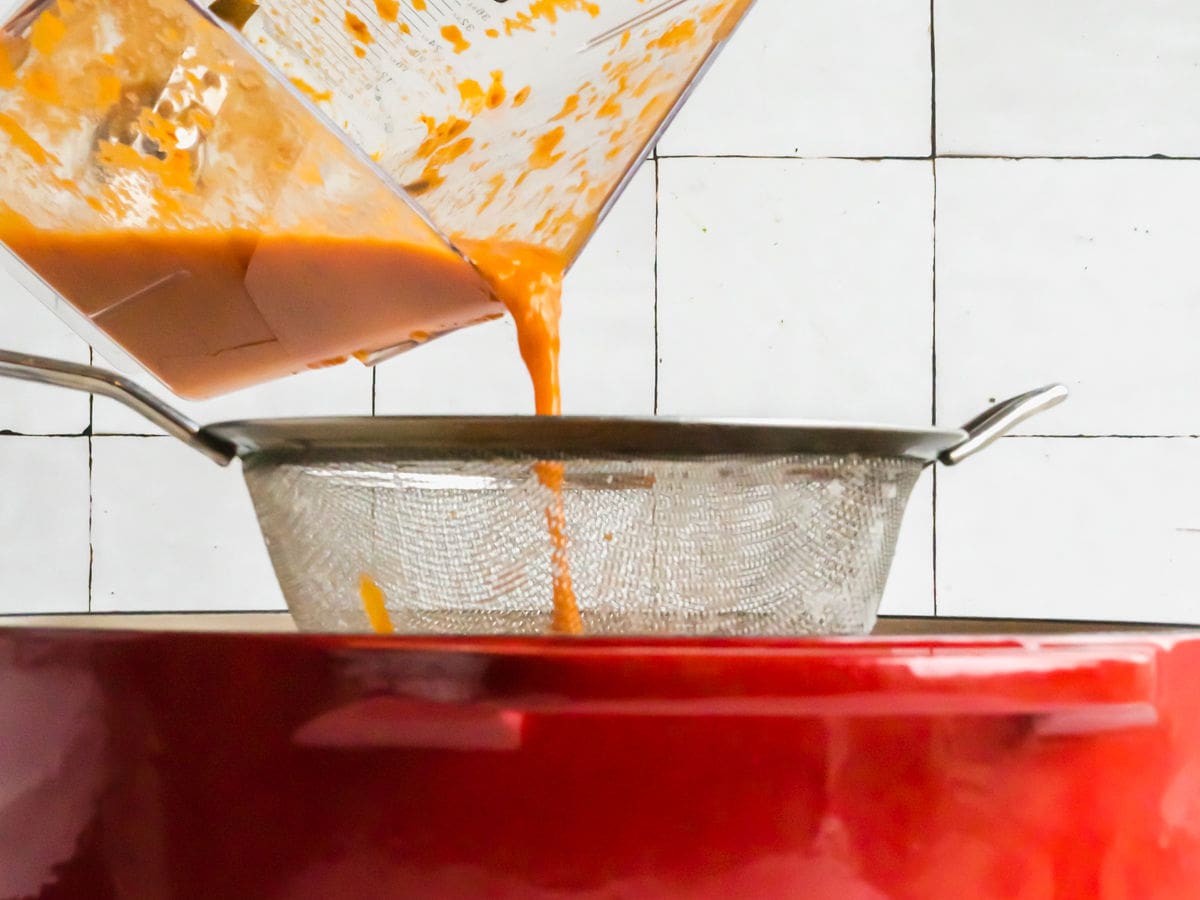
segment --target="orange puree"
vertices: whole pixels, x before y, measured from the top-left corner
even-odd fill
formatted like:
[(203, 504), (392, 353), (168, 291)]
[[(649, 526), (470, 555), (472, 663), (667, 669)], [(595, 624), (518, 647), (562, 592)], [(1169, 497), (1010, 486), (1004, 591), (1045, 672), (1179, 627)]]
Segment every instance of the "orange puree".
[(441, 28), (440, 33), (452, 46), (454, 53), (458, 54), (463, 52), (470, 47), (470, 43), (465, 39), (459, 27), (454, 25), (448, 25)]
[(567, 536), (562, 488), (564, 477), (564, 465), (558, 462), (543, 461), (536, 464), (535, 471), (541, 484), (552, 492), (551, 504), (546, 509), (547, 528), (552, 546), (551, 560), (553, 583), (553, 610), (550, 631), (562, 634), (582, 634), (584, 630), (571, 577), (567, 552)]
[(296, 235), (263, 235), (215, 230), (77, 233), (36, 229), (14, 215), (0, 215), (0, 238), (86, 316), (182, 397), (203, 398), (300, 371), (315, 363), (405, 343), (413, 332), (436, 332), (496, 315), (496, 304), (483, 280), (451, 250), (394, 241)]
[[(519, 349), (533, 383), (537, 415), (561, 415), (561, 387), (559, 374), (561, 291), (566, 262), (563, 256), (547, 249), (520, 243), (459, 240), (458, 245), (485, 275), (495, 293), (512, 315), (517, 329)], [(545, 513), (552, 546), (553, 602), (552, 631), (567, 634), (582, 634), (583, 627), (572, 583), (567, 556), (567, 539), (562, 489), (564, 471), (562, 463), (540, 462), (534, 468), (539, 481), (553, 494)]]
[(399, 4), (398, 0), (375, 0), (375, 4), (377, 11), (381, 18), (385, 21), (393, 22), (397, 20), (399, 9)]
[(363, 606), (373, 631), (378, 634), (392, 634), (395, 630), (386, 608), (386, 596), (380, 587), (368, 575), (364, 574), (360, 576), (359, 590)]
[(370, 32), (366, 23), (352, 12), (347, 10), (344, 17), (345, 26), (350, 35), (355, 39), (365, 44), (373, 43), (373, 37)]
[(559, 322), (561, 311), (561, 285), (566, 263), (562, 256), (544, 248), (513, 242), (486, 242), (456, 240), (459, 247), (487, 278), (497, 298), (502, 301), (512, 316), (516, 325), (520, 352), (533, 382), (535, 398), (535, 410), (538, 415), (561, 415), (561, 396), (558, 372), (560, 347)]

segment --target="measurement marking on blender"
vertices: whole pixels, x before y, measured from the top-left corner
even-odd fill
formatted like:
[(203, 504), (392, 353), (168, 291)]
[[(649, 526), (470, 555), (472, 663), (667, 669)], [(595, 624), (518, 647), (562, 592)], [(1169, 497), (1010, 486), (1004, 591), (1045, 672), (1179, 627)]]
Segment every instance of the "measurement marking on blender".
[(415, 17), (416, 13), (403, 7), (399, 11), (400, 16), (411, 30), (420, 30), (423, 26)]
[(427, 9), (420, 10), (404, 8), (403, 11), (414, 29), (422, 33), (434, 24), (436, 20), (432, 16)]
[(627, 30), (647, 23), (658, 17), (691, 1), (692, 0), (666, 0), (664, 2), (603, 32), (590, 40), (581, 47), (578, 52), (585, 52), (619, 36)]
[[(352, 1), (347, 3), (346, 11), (356, 16), (362, 24), (379, 20), (377, 9), (372, 2), (364, 2), (360, 0), (356, 3)], [(367, 28), (365, 46), (370, 44), (380, 39), (381, 29), (377, 26)]]
[(138, 299), (146, 296), (156, 290), (176, 282), (186, 280), (189, 276), (186, 271), (178, 270), (163, 277), (135, 291), (114, 301), (92, 314), (93, 319), (98, 319), (103, 316), (110, 314), (122, 306)]
[[(364, 52), (374, 55), (382, 54), (389, 62), (397, 62), (396, 57), (405, 46), (401, 34), (395, 26), (389, 27), (390, 23), (381, 22), (381, 26), (370, 31), (371, 43), (367, 45), (362, 45)], [(360, 1), (356, 10), (353, 6), (350, 10), (366, 23), (371, 17), (379, 18), (373, 3), (365, 3)], [(402, 7), (398, 13), (404, 16), (405, 12)]]
[(266, 15), (257, 21), (263, 22), (264, 30), (274, 45), (295, 52), (300, 51), (312, 61), (323, 55), (333, 55), (336, 62), (346, 62), (341, 57), (345, 53), (341, 36), (335, 41), (329, 39), (329, 26), (327, 17), (315, 17), (285, 8), (272, 7), (266, 11)]
[(308, 46), (305, 48), (309, 56), (315, 58), (320, 52), (335, 57), (335, 62), (346, 63), (348, 55), (343, 46), (344, 41), (340, 31), (337, 40), (330, 40), (330, 26), (324, 17), (318, 22), (314, 23), (306, 19), (296, 20), (289, 17), (285, 17), (277, 23), (276, 27), (299, 35)]
[(326, 39), (319, 42), (319, 46), (333, 53), (343, 65), (357, 66), (358, 62), (353, 56), (351, 51), (346, 49), (346, 44), (350, 37), (338, 26), (331, 24), (329, 20), (323, 18), (316, 28), (326, 33)]

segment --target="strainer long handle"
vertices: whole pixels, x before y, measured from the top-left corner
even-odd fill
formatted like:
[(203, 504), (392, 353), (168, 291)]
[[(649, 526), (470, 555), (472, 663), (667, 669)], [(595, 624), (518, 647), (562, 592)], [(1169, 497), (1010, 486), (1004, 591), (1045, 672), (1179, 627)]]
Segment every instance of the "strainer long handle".
[(222, 465), (228, 465), (236, 456), (236, 450), (231, 444), (203, 430), (192, 420), (136, 384), (113, 372), (93, 367), (7, 351), (0, 349), (0, 376), (61, 387), (102, 396), (118, 401), (175, 437)]
[(1068, 395), (1068, 389), (1063, 384), (1052, 384), (1025, 393), (996, 404), (962, 426), (968, 436), (961, 443), (943, 452), (940, 458), (945, 465), (955, 465), (983, 450), (1029, 418), (1061, 403)]

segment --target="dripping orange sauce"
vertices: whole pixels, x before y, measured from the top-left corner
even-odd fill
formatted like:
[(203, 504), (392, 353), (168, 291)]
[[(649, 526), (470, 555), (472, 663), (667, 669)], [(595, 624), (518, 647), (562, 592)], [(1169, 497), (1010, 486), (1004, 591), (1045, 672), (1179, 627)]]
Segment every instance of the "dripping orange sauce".
[[(561, 416), (561, 387), (559, 366), (560, 344), (561, 293), (566, 261), (562, 255), (541, 247), (515, 242), (480, 242), (459, 239), (459, 246), (481, 271), (512, 317), (516, 326), (520, 353), (532, 380), (537, 415)], [(553, 607), (551, 630), (556, 633), (580, 634), (583, 627), (571, 578), (567, 554), (567, 539), (562, 491), (564, 472), (563, 463), (544, 461), (534, 466), (538, 479), (552, 494), (546, 517), (552, 547)]]
[(386, 608), (386, 596), (380, 587), (367, 574), (360, 575), (359, 591), (363, 606), (373, 631), (379, 634), (392, 634), (395, 630)]
[[(537, 415), (561, 415), (561, 385), (559, 376), (561, 289), (566, 263), (562, 255), (537, 246), (513, 242), (486, 242), (461, 239), (456, 243), (485, 276), (497, 298), (506, 306), (516, 325), (520, 352), (533, 384)], [(534, 466), (535, 475), (551, 495), (545, 514), (551, 545), (553, 604), (550, 627), (552, 633), (579, 634), (584, 630), (571, 577), (567, 551), (568, 543), (562, 489), (565, 471), (561, 462), (541, 461)], [(380, 588), (365, 574), (360, 581), (360, 598), (374, 632), (389, 635), (394, 630), (385, 608), (386, 599)]]

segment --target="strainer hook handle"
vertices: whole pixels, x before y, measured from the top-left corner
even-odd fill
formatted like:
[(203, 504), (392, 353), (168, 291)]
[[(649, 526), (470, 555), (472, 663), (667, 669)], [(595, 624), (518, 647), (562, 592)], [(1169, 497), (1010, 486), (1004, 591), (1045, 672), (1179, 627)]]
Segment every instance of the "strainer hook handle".
[(236, 450), (231, 444), (203, 430), (193, 421), (143, 388), (118, 374), (107, 370), (0, 349), (0, 376), (61, 387), (102, 396), (118, 401), (175, 437), (222, 465), (228, 465), (236, 456)]
[(939, 460), (946, 465), (956, 465), (985, 449), (1029, 418), (1061, 403), (1070, 393), (1064, 384), (1050, 384), (995, 404), (962, 426), (967, 436), (961, 443), (943, 452)]

